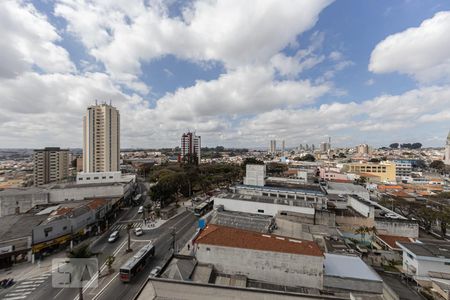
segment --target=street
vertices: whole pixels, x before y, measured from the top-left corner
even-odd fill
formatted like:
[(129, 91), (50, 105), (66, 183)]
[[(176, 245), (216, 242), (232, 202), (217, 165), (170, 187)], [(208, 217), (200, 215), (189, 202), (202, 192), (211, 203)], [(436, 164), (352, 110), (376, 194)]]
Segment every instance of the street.
[[(99, 285), (97, 289), (90, 287), (84, 290), (84, 299), (132, 299), (146, 279), (153, 267), (162, 265), (166, 257), (171, 254), (172, 242), (172, 232), (174, 227), (176, 231), (176, 245), (182, 246), (191, 238), (195, 231), (195, 225), (196, 217), (190, 212), (183, 212), (165, 223), (159, 227), (145, 232), (143, 235), (138, 237), (131, 233), (131, 247), (134, 251), (128, 254), (125, 251), (127, 247), (127, 234), (125, 229), (120, 229), (120, 238), (115, 242), (109, 244), (107, 240), (111, 231), (110, 229), (91, 244), (91, 251), (98, 254), (98, 264), (100, 269), (103, 265), (102, 274), (106, 274), (107, 270), (103, 263), (109, 255), (114, 255), (116, 259), (113, 265), (114, 273), (109, 275), (103, 276), (98, 280)], [(132, 282), (125, 284), (118, 279), (118, 272), (120, 267), (124, 262), (141, 248), (151, 241), (155, 246), (155, 256), (141, 273), (134, 278)], [(51, 275), (42, 279), (36, 286), (32, 293), (25, 296), (17, 290), (17, 298), (7, 298), (11, 300), (32, 299), (67, 299), (74, 300), (78, 299), (78, 289), (63, 288), (53, 288)], [(140, 214), (137, 213), (138, 207), (132, 207), (125, 212), (121, 220), (140, 220)], [(14, 293), (15, 289), (19, 289), (21, 284), (19, 281), (8, 293)]]

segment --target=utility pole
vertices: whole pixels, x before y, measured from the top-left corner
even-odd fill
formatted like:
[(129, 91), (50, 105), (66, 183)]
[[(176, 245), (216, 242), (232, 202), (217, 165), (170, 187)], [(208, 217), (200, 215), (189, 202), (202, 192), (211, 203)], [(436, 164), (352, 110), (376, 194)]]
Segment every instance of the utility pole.
[(176, 239), (175, 241), (176, 235), (176, 228), (174, 227), (171, 228), (172, 242), (172, 249), (174, 254), (175, 252), (175, 243)]

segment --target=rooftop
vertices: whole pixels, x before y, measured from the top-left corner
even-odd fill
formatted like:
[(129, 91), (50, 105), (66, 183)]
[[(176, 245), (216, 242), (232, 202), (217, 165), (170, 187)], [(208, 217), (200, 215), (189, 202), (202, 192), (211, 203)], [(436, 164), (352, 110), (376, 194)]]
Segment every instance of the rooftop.
[(202, 231), (196, 239), (194, 243), (230, 247), (265, 251), (287, 253), (302, 255), (317, 256), (322, 256), (323, 254), (318, 245), (314, 242), (289, 238), (281, 236), (265, 234), (234, 228), (210, 224)]
[(14, 215), (4, 216), (0, 218), (0, 241), (4, 241), (18, 238), (22, 238), (27, 236), (31, 236), (32, 232), (32, 228), (38, 225), (48, 217), (45, 215), (23, 214), (19, 215)]
[(428, 257), (440, 258), (445, 259), (450, 259), (450, 242), (444, 243), (406, 243), (402, 242), (398, 244), (400, 244), (402, 248), (406, 249), (410, 252), (417, 256)]
[(327, 186), (324, 188), (326, 189), (328, 193), (343, 193), (352, 194), (360, 192), (368, 193), (367, 189), (366, 189), (362, 186), (355, 184), (351, 183), (331, 182), (327, 182)]
[(324, 268), (324, 275), (329, 276), (341, 277), (346, 278), (353, 278), (365, 280), (376, 281), (382, 281), (378, 274), (367, 265), (362, 259), (357, 256), (340, 255), (338, 254), (325, 253)]
[(264, 233), (268, 232), (273, 219), (271, 217), (260, 215), (251, 214), (239, 212), (221, 211), (216, 211), (211, 222), (212, 223), (218, 225), (231, 227), (235, 227), (241, 229), (254, 231)]
[(292, 201), (292, 206), (307, 207), (313, 208), (314, 204), (302, 199), (294, 199), (278, 198), (265, 196), (255, 195), (240, 194), (226, 193), (222, 193), (215, 197), (235, 200), (255, 202), (263, 203), (276, 204), (290, 206), (290, 201)]
[(240, 184), (236, 185), (237, 190), (238, 189), (251, 189), (255, 190), (276, 191), (282, 191), (295, 193), (310, 194), (318, 196), (323, 196), (325, 193), (321, 190), (311, 189), (309, 185), (304, 188), (298, 188), (300, 187), (292, 188), (285, 187), (267, 186), (263, 186), (243, 185)]
[(414, 242), (414, 239), (408, 237), (400, 236), (396, 236), (379, 234), (377, 236), (383, 243), (387, 245), (392, 249), (399, 249), (399, 246), (395, 242), (408, 243)]

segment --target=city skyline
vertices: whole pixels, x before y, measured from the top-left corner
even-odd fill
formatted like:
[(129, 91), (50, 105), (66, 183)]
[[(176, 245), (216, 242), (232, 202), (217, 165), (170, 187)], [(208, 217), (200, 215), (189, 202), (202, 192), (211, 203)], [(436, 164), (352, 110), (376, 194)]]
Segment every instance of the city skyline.
[[(420, 142), (426, 147), (443, 147), (450, 127), (450, 37), (446, 34), (450, 24), (450, 3), (443, 1), (424, 2), (416, 0), (397, 2), (361, 3), (357, 1), (317, 1), (265, 2), (256, 12), (253, 6), (239, 1), (213, 1), (175, 2), (168, 4), (153, 2), (80, 3), (68, 0), (51, 2), (7, 1), (0, 3), (0, 28), (3, 36), (0, 75), (0, 136), (3, 148), (35, 148), (53, 146), (72, 148), (82, 148), (82, 116), (87, 107), (94, 104), (95, 100), (111, 102), (121, 113), (121, 148), (152, 148), (173, 147), (178, 144), (180, 134), (190, 129), (202, 136), (204, 146), (217, 146), (266, 149), (270, 140), (285, 140), (287, 149), (301, 144), (319, 144), (333, 136), (333, 146), (355, 146), (364, 142), (375, 147), (386, 146), (394, 142), (405, 143)], [(226, 17), (226, 26), (220, 22)]]

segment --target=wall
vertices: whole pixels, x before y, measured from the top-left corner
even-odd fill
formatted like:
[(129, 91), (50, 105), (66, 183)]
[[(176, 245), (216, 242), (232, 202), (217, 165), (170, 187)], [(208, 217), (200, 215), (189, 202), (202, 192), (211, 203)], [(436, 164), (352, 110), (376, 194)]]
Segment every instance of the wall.
[(16, 214), (16, 208), (19, 207), (19, 213), (25, 213), (35, 206), (42, 204), (47, 204), (49, 201), (49, 197), (48, 193), (41, 192), (38, 190), (33, 188), (26, 191), (16, 193), (12, 193), (3, 195), (0, 194), (0, 216), (3, 216)]
[(264, 165), (257, 165), (247, 164), (246, 167), (246, 175), (244, 178), (244, 183), (245, 185), (264, 186), (265, 184), (266, 170), (266, 166)]
[(236, 211), (257, 214), (265, 215), (274, 216), (280, 211), (292, 211), (307, 214), (314, 215), (314, 208), (310, 207), (291, 206), (267, 203), (256, 202), (252, 201), (246, 201), (215, 197), (214, 200), (214, 206), (223, 205), (225, 210), (232, 211)]
[(105, 172), (89, 173), (79, 172), (76, 179), (77, 184), (98, 183), (108, 183), (121, 182), (122, 179), (121, 172)]
[(313, 241), (313, 235), (308, 232), (303, 230), (303, 224), (292, 221), (287, 219), (279, 218), (277, 216), (276, 222), (277, 226), (277, 230), (276, 230), (272, 233), (277, 234), (284, 236), (287, 236), (295, 238), (304, 240)]
[(147, 284), (136, 300), (146, 300), (155, 298), (188, 300), (192, 299), (201, 300), (208, 300), (212, 299), (219, 300), (237, 299), (254, 300), (335, 300), (346, 300), (350, 297), (339, 297), (323, 295), (315, 295), (297, 294), (285, 292), (281, 292), (268, 290), (241, 288), (189, 282), (176, 281), (159, 278), (150, 278)]
[(384, 234), (389, 235), (409, 237), (414, 238), (418, 238), (419, 234), (419, 227), (417, 222), (412, 221), (408, 220), (380, 219), (376, 218), (375, 221), (375, 225), (379, 234)]
[(383, 281), (374, 281), (364, 280), (353, 278), (347, 278), (332, 276), (325, 275), (323, 279), (324, 280), (323, 284), (325, 289), (330, 288), (334, 290), (336, 289), (340, 290), (355, 291), (372, 293), (379, 294), (383, 293)]
[(374, 218), (374, 206), (363, 202), (354, 197), (349, 195), (348, 198), (348, 205), (350, 206), (356, 211), (362, 215), (368, 218)]
[(252, 279), (283, 285), (292, 286), (301, 286), (322, 289), (323, 285), (323, 256), (308, 256), (285, 253), (233, 248), (201, 244), (196, 246), (196, 257), (199, 262), (213, 264), (217, 271), (228, 274), (238, 274), (247, 276)]
[(354, 232), (355, 228), (361, 226), (374, 227), (375, 223), (374, 219), (362, 217), (352, 216), (348, 216), (336, 215), (336, 225), (341, 229), (345, 231)]
[[(54, 239), (71, 233), (72, 232), (71, 228), (71, 224), (69, 219), (62, 219), (56, 220), (50, 223), (37, 226), (33, 228), (32, 233), (33, 245), (44, 241), (49, 241)], [(52, 229), (49, 231), (47, 237), (45, 234), (45, 229)]]
[(82, 200), (86, 198), (117, 197), (122, 197), (127, 190), (124, 184), (110, 184), (112, 185), (90, 186), (84, 186), (80, 185), (75, 187), (65, 188), (52, 188), (48, 189), (49, 195), (49, 202), (55, 203), (60, 202), (76, 200)]

